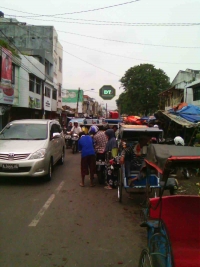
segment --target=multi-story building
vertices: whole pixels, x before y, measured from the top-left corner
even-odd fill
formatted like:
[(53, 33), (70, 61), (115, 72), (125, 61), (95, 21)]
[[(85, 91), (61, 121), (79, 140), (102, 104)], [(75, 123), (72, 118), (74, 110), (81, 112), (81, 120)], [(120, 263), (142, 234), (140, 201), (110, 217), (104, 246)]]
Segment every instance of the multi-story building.
[(8, 19), (0, 16), (0, 39), (7, 41), (10, 45), (14, 47), (21, 53), (25, 55), (33, 56), (35, 58), (42, 64), (44, 65), (44, 69), (42, 73), (44, 76), (43, 96), (43, 103), (44, 111), (43, 117), (48, 118), (54, 118), (57, 114), (57, 113), (61, 114), (62, 104), (61, 92), (62, 84), (62, 71), (63, 53), (63, 49), (61, 45), (58, 40), (58, 35), (56, 31), (53, 26), (39, 26), (29, 25), (25, 23), (20, 22), (15, 19)]
[[(161, 109), (168, 110), (172, 108), (182, 102), (187, 102), (188, 104), (199, 105), (200, 98), (198, 94), (194, 92), (197, 92), (197, 89), (192, 90), (189, 86), (189, 85), (197, 81), (200, 81), (200, 70), (197, 70), (187, 69), (184, 71), (180, 70), (177, 74), (173, 80), (170, 88), (164, 91), (159, 94), (160, 99), (163, 100), (164, 98), (164, 107)], [(194, 98), (193, 96), (194, 93)]]
[[(7, 122), (15, 119), (38, 118), (44, 117), (45, 112), (50, 107), (56, 111), (57, 109), (56, 91), (49, 81), (45, 81), (45, 77), (44, 72), (46, 67), (33, 57), (21, 55), (16, 56), (12, 55), (11, 51), (2, 47), (1, 46), (0, 53), (1, 70), (0, 77), (0, 129), (5, 126)], [(48, 96), (48, 87), (51, 93), (53, 94)], [(3, 70), (7, 68), (6, 72)], [(45, 91), (45, 94), (42, 92)]]

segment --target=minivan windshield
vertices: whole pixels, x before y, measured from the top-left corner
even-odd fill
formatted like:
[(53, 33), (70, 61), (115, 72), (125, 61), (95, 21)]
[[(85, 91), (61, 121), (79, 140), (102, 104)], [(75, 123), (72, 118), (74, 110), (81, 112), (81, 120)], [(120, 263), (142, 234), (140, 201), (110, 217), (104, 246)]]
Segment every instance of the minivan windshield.
[(43, 140), (47, 139), (47, 125), (45, 124), (17, 124), (11, 123), (7, 125), (0, 134), (0, 141), (1, 139), (6, 140)]

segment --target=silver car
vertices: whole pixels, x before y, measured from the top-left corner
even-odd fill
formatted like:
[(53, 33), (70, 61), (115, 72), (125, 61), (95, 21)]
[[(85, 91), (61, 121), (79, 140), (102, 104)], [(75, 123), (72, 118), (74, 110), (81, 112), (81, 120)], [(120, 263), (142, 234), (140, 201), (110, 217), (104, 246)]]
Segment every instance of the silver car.
[(9, 123), (6, 126), (0, 133), (0, 176), (28, 176), (35, 177), (44, 176), (47, 180), (51, 180), (53, 166), (58, 162), (63, 165), (65, 154), (65, 139), (60, 124), (55, 120), (31, 119), (26, 120), (16, 120)]

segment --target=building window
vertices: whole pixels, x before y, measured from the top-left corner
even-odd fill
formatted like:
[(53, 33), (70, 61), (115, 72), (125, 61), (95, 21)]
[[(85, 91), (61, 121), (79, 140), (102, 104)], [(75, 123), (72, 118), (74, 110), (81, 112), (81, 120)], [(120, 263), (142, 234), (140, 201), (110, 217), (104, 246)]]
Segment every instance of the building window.
[(45, 74), (50, 75), (50, 65), (48, 61), (46, 59), (45, 61)]
[(45, 96), (50, 98), (51, 96), (51, 89), (47, 87), (45, 87)]
[(36, 93), (40, 95), (41, 93), (41, 89), (42, 81), (40, 79), (36, 78)]
[(61, 89), (62, 85), (60, 83), (59, 85), (58, 92), (58, 96), (61, 97)]
[(193, 101), (195, 101), (200, 100), (200, 86), (193, 88)]
[(29, 91), (34, 92), (35, 79), (34, 75), (29, 74)]
[(57, 90), (55, 89), (53, 89), (52, 95), (52, 99), (57, 100)]
[(12, 84), (15, 84), (15, 66), (16, 65), (12, 64), (12, 82), (11, 80)]
[(62, 60), (59, 56), (59, 70), (62, 74)]

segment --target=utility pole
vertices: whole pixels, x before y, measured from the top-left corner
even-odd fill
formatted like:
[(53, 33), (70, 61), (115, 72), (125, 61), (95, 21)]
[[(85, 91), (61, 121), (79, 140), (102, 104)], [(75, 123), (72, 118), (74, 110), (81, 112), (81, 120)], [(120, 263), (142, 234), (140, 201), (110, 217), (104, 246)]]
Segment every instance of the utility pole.
[(78, 108), (79, 102), (80, 92), (80, 88), (78, 89), (77, 102), (77, 117), (78, 115)]

